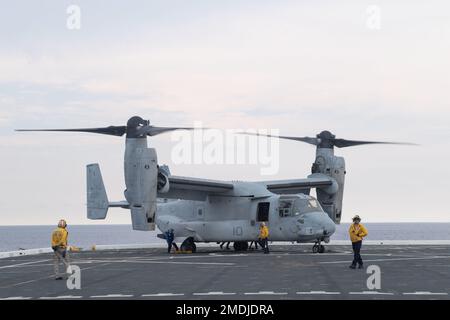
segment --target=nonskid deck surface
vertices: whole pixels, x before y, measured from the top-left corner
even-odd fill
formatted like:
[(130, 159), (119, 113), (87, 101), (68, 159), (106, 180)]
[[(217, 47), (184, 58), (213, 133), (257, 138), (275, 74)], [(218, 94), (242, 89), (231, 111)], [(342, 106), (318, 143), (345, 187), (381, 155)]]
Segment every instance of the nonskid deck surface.
[[(271, 246), (271, 253), (266, 255), (259, 251), (240, 253), (208, 247), (199, 247), (196, 254), (168, 254), (163, 248), (118, 250), (71, 253), (71, 263), (81, 268), (81, 289), (68, 290), (66, 280), (54, 281), (52, 255), (48, 254), (0, 259), (0, 299), (195, 299), (384, 299), (450, 299), (450, 245), (402, 245), (364, 246), (362, 253), (365, 264), (364, 269), (351, 271), (348, 267), (352, 258), (351, 246), (327, 245), (327, 253), (313, 254), (309, 246)], [(367, 287), (369, 275), (367, 268), (372, 265), (378, 266), (381, 271), (381, 289)]]

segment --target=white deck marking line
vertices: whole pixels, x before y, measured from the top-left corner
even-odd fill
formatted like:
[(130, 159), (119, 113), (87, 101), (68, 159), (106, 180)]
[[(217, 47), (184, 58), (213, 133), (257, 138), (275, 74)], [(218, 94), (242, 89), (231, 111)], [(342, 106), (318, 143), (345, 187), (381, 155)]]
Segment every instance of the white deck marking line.
[(90, 298), (130, 298), (135, 296), (133, 295), (116, 294), (109, 294), (105, 295), (102, 295), (90, 296)]
[(215, 257), (213, 258), (228, 257), (246, 257), (251, 255), (247, 254), (222, 254), (208, 253), (210, 254), (202, 255), (184, 255), (178, 254), (174, 256), (160, 256), (155, 258), (160, 259), (183, 259), (202, 258), (210, 258)]
[(143, 297), (165, 297), (180, 296), (184, 296), (184, 293), (159, 293), (155, 294), (146, 294), (140, 295)]
[(197, 265), (226, 265), (230, 266), (237, 265), (234, 263), (230, 263), (222, 262), (224, 263), (216, 262), (186, 262), (168, 261), (151, 261), (149, 262), (143, 262), (141, 263), (146, 263), (165, 264), (178, 264)]
[[(353, 252), (347, 251), (349, 252), (330, 253), (320, 253), (322, 254), (314, 253), (290, 253), (284, 255), (294, 255), (313, 256), (321, 257), (326, 256), (342, 256), (353, 255)], [(392, 256), (392, 254), (378, 253), (364, 253), (364, 255), (368, 256), (372, 255), (373, 256)], [(412, 255), (408, 255), (406, 256), (410, 256)]]
[(361, 292), (349, 292), (350, 295), (394, 295), (394, 293), (388, 292), (370, 291), (363, 291)]
[(298, 292), (295, 294), (302, 295), (339, 295), (342, 293), (340, 292), (336, 292), (318, 291), (311, 291), (309, 292)]
[[(30, 283), (36, 282), (41, 280), (50, 279), (54, 277), (54, 275), (50, 275), (50, 276), (40, 278), (31, 280), (18, 283), (12, 284), (13, 285), (4, 286), (0, 287), (1, 289), (14, 287), (17, 286)], [(83, 271), (91, 269), (98, 267), (99, 266), (94, 266), (86, 268), (81, 268), (81, 271)], [(106, 263), (102, 265), (104, 266), (109, 264), (107, 263)], [(100, 266), (102, 266), (101, 264)]]
[[(88, 260), (84, 260), (76, 261), (76, 263), (81, 264), (99, 263), (108, 262), (115, 263), (113, 262), (122, 263), (130, 262), (143, 263), (182, 263), (174, 260), (203, 258), (207, 258), (234, 257), (257, 257), (260, 255), (246, 254), (222, 254), (210, 253), (206, 255), (188, 255), (166, 256), (156, 256), (151, 258), (139, 257), (131, 257), (123, 259), (117, 260), (113, 260), (116, 258), (105, 258), (99, 259), (91, 258)], [(350, 252), (346, 252), (342, 253), (324, 253), (319, 255), (311, 253), (283, 253), (279, 255), (289, 255), (316, 256), (320, 257), (325, 256), (339, 256), (341, 255), (346, 256), (352, 253)], [(364, 255), (385, 256), (390, 256), (393, 254), (377, 254), (367, 253)], [(217, 264), (228, 264), (227, 262)], [(195, 262), (200, 264), (202, 262)], [(212, 262), (209, 264), (213, 264)]]
[(36, 282), (41, 280), (50, 279), (54, 277), (54, 275), (49, 275), (51, 276), (43, 277), (27, 281), (16, 283), (11, 285), (5, 286), (0, 287), (1, 289), (15, 287), (15, 286), (19, 286), (25, 284)]
[(29, 300), (33, 298), (30, 297), (9, 297), (5, 298), (1, 298), (0, 300)]
[[(170, 257), (165, 256), (161, 256), (150, 258), (152, 261), (157, 260), (161, 260), (165, 259), (169, 260), (184, 259), (200, 258), (223, 257), (260, 257), (265, 258), (267, 257), (257, 254), (258, 253), (252, 254), (228, 254), (211, 253), (204, 255), (184, 255), (168, 256)], [(332, 253), (314, 254), (316, 253), (281, 253), (276, 255), (288, 255), (295, 256), (293, 255), (310, 256), (316, 256), (320, 257), (321, 256), (348, 255), (353, 253), (350, 251), (346, 252)], [(371, 253), (366, 253), (366, 255), (385, 256), (389, 256), (392, 254), (387, 254), (379, 253), (381, 254)], [(143, 258), (142, 261), (146, 258)]]
[[(157, 261), (157, 262), (162, 260), (167, 261), (171, 261), (181, 259), (189, 259), (202, 258), (231, 257), (237, 257), (250, 256), (247, 254), (228, 254), (220, 255), (216, 254), (198, 255), (185, 255), (177, 254), (179, 255), (169, 256), (157, 256), (149, 258), (142, 257), (138, 258), (137, 259), (136, 261), (144, 262), (149, 261)], [(130, 257), (125, 259), (130, 260)], [(115, 261), (110, 261), (113, 262)]]
[(265, 291), (258, 291), (260, 292), (250, 293), (244, 293), (244, 295), (286, 295), (289, 294), (285, 292), (281, 292)]
[(442, 292), (435, 292), (421, 291), (417, 291), (415, 292), (411, 292), (403, 293), (403, 295), (448, 295), (448, 293)]
[[(393, 261), (398, 261), (417, 260), (424, 260), (443, 259), (449, 259), (450, 257), (450, 256), (431, 256), (429, 257), (423, 257), (407, 258), (403, 258), (385, 259), (381, 259), (363, 260), (366, 262), (374, 262)], [(332, 264), (347, 263), (350, 261), (346, 260), (348, 261), (340, 261), (322, 262), (318, 262), (321, 264)]]
[[(38, 264), (18, 266), (17, 269), (31, 268), (40, 267), (49, 266), (53, 266), (53, 263), (47, 262), (49, 263), (40, 263)], [(1, 272), (15, 272), (15, 270), (4, 270)]]
[(232, 293), (216, 292), (209, 292), (207, 293), (193, 293), (193, 295), (201, 296), (214, 295), (236, 295), (236, 293)]
[(80, 299), (84, 297), (82, 296), (72, 296), (68, 295), (70, 296), (64, 296), (48, 297), (41, 297), (38, 299), (44, 300), (48, 300), (65, 299)]
[[(249, 254), (230, 254), (214, 253), (209, 253), (208, 256), (211, 257), (230, 257), (245, 256), (249, 256)], [(181, 257), (184, 258), (189, 258), (189, 256), (184, 256), (186, 257)], [(197, 256), (200, 257), (205, 257), (203, 256)]]
[(104, 261), (100, 260), (96, 262), (99, 263), (109, 263), (107, 264), (116, 263), (127, 263), (148, 264), (181, 264), (196, 265), (194, 264), (203, 265), (228, 265), (233, 266), (231, 265), (236, 265), (235, 263), (231, 263), (223, 262), (224, 263), (218, 262), (187, 262), (167, 261), (154, 261), (130, 260)]
[(46, 259), (44, 260), (40, 260), (28, 262), (16, 264), (12, 265), (0, 266), (0, 269), (2, 269), (18, 267), (26, 265), (34, 264), (44, 262), (51, 261), (50, 259)]

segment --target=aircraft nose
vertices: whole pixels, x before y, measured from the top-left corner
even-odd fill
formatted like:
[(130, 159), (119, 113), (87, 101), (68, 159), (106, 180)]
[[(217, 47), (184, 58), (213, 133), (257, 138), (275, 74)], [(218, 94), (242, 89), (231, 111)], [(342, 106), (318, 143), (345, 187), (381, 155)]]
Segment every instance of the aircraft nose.
[(324, 229), (327, 235), (329, 236), (335, 233), (336, 229), (335, 223), (330, 219), (327, 221), (324, 227)]

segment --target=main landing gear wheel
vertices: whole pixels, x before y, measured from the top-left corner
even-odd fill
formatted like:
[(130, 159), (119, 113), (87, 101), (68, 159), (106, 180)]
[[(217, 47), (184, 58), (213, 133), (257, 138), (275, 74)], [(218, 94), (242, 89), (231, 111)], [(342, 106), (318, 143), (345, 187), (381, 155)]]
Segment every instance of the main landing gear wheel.
[(325, 251), (325, 246), (317, 243), (315, 244), (314, 245), (312, 249), (313, 253), (324, 253)]
[(190, 238), (185, 239), (181, 245), (181, 248), (180, 246), (181, 251), (190, 251), (193, 253), (197, 252), (196, 251), (196, 246), (193, 238), (192, 237), (188, 237)]
[(234, 242), (233, 247), (235, 251), (247, 251), (248, 249), (248, 242), (244, 241), (237, 241), (239, 242)]

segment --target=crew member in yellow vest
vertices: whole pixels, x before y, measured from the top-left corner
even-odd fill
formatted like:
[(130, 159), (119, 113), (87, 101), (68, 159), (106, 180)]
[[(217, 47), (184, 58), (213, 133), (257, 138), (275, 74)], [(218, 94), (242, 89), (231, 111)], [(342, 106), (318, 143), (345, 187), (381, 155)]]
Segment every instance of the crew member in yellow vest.
[(263, 222), (261, 222), (260, 226), (259, 241), (261, 246), (264, 251), (265, 254), (268, 254), (269, 252), (268, 242), (269, 230), (265, 223)]
[(360, 252), (362, 246), (362, 242), (363, 238), (367, 236), (368, 232), (366, 228), (360, 223), (361, 219), (357, 214), (353, 219), (353, 223), (350, 227), (349, 230), (350, 239), (352, 243), (352, 246), (354, 254), (354, 258), (352, 263), (350, 266), (351, 269), (355, 269), (358, 263), (359, 269), (363, 269), (363, 261), (361, 257)]
[[(51, 246), (54, 252), (54, 264), (55, 280), (62, 280), (64, 275), (66, 274), (69, 267), (68, 254), (67, 255), (68, 237), (67, 224), (65, 220), (60, 220), (56, 229), (52, 233), (51, 242)], [(64, 274), (60, 274), (59, 269), (59, 265), (61, 261), (66, 268)]]

